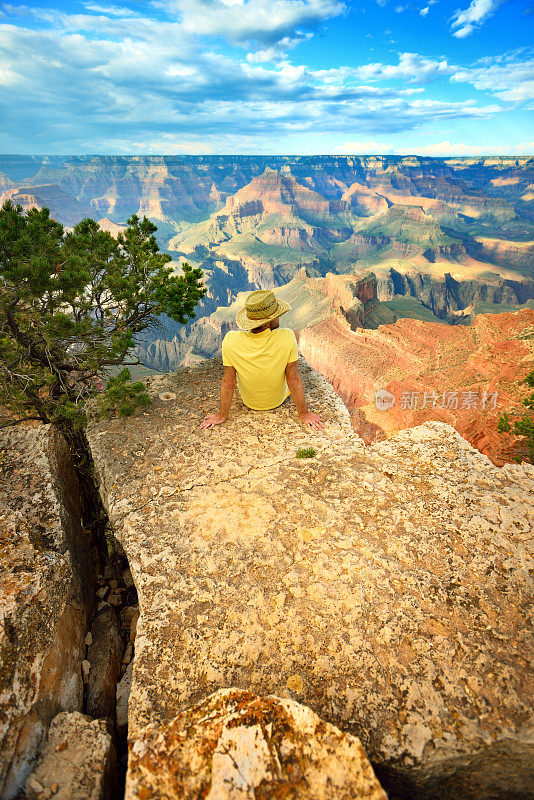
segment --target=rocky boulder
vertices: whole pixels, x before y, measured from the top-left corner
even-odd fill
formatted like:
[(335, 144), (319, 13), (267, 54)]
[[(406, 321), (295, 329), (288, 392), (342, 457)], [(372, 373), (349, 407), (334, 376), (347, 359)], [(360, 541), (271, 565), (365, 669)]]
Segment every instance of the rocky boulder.
[(121, 662), (124, 648), (120, 633), (119, 618), (116, 609), (111, 606), (107, 605), (96, 614), (91, 627), (91, 643), (88, 647), (87, 656), (90, 666), (87, 683), (87, 694), (86, 711), (93, 717), (105, 717), (111, 719), (115, 717), (116, 693), (116, 686), (120, 678)]
[[(129, 800), (145, 797), (138, 781), (147, 742), (155, 729), (166, 732), (173, 719), (221, 688), (233, 687), (301, 702), (329, 723), (359, 738), (387, 791), (410, 798), (470, 800), (532, 797), (533, 791), (532, 638), (530, 634), (534, 467), (526, 465), (495, 466), (446, 423), (428, 422), (367, 448), (351, 428), (349, 414), (328, 383), (302, 363), (308, 405), (326, 420), (323, 432), (304, 431), (290, 402), (271, 412), (251, 412), (236, 397), (227, 423), (212, 430), (199, 430), (201, 419), (216, 408), (222, 365), (216, 361), (150, 380), (151, 407), (131, 418), (92, 424), (88, 435), (114, 529), (128, 556), (140, 603), (129, 709)], [(296, 458), (297, 447), (314, 446), (316, 457)]]
[(126, 798), (165, 796), (169, 800), (195, 800), (201, 796), (209, 800), (269, 800), (276, 797), (299, 800), (387, 800), (358, 739), (321, 720), (313, 711), (293, 700), (273, 696), (261, 697), (245, 690), (221, 689), (203, 701), (180, 713), (163, 728), (156, 723), (146, 728), (134, 746), (138, 759), (129, 777)]
[(24, 796), (30, 800), (48, 800), (52, 797), (56, 800), (109, 800), (113, 795), (116, 788), (115, 777), (116, 757), (112, 739), (104, 720), (91, 718), (79, 712), (61, 712), (52, 720), (47, 741), (40, 762), (26, 783)]

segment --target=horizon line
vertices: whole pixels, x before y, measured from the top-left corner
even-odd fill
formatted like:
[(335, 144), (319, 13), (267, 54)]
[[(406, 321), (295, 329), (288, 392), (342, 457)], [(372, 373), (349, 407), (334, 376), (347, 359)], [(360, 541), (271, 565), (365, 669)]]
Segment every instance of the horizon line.
[(534, 158), (534, 153), (506, 154), (495, 152), (491, 153), (466, 155), (452, 153), (445, 155), (435, 155), (412, 153), (325, 153), (306, 154), (302, 153), (273, 153), (269, 154), (257, 153), (199, 153), (193, 154), (183, 153), (96, 153), (86, 152), (88, 153), (0, 153), (0, 158), (7, 157), (55, 157), (74, 158), (99, 157), (132, 158), (172, 157), (183, 158), (226, 158), (237, 157), (242, 158), (246, 157), (263, 158), (363, 158), (370, 157), (393, 158), (420, 158), (435, 159), (458, 158), (505, 158), (509, 159), (526, 158)]

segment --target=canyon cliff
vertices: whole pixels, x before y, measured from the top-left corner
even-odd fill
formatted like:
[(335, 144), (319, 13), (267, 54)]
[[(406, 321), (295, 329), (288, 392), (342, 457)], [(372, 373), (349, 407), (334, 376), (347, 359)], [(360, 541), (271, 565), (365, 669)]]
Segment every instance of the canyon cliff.
[[(61, 438), (46, 425), (1, 432), (0, 522), (3, 541), (0, 646), (2, 736), (1, 797), (69, 800), (144, 800), (288, 796), (316, 800), (385, 800), (386, 794), (394, 800), (500, 800), (507, 796), (527, 800), (534, 792), (529, 630), (526, 622), (532, 599), (528, 571), (532, 556), (534, 467), (526, 464), (496, 467), (445, 422), (426, 422), (368, 447), (352, 428), (349, 413), (328, 382), (301, 360), (300, 365), (308, 404), (325, 419), (324, 431), (303, 430), (291, 403), (269, 412), (251, 412), (235, 397), (227, 423), (213, 431), (199, 429), (200, 420), (215, 407), (222, 365), (218, 359), (147, 381), (151, 404), (128, 419), (91, 420), (88, 433), (103, 500), (109, 512), (108, 546), (130, 564), (122, 573), (127, 590), (107, 571), (94, 579), (70, 461)], [(111, 672), (109, 635), (99, 639), (98, 629), (128, 591), (134, 591), (140, 605), (120, 611), (130, 631), (123, 677), (117, 685), (117, 728), (98, 704), (105, 696), (104, 660)], [(127, 785), (121, 787), (115, 754), (116, 730), (127, 736)], [(342, 308), (352, 297), (334, 275), (329, 290)], [(298, 447), (314, 447), (314, 458), (296, 458)], [(364, 304), (369, 282), (358, 285)]]
[(0, 571), (1, 575), (0, 624), (0, 797), (11, 800), (24, 785), (46, 741), (51, 720), (60, 712), (78, 712), (82, 709), (84, 684), (82, 667), (85, 651), (84, 637), (95, 601), (91, 589), (93, 578), (89, 544), (82, 528), (78, 485), (66, 443), (58, 433), (43, 426), (32, 429), (0, 430)]
[[(428, 422), (367, 447), (352, 430), (348, 412), (325, 380), (301, 363), (308, 403), (326, 422), (322, 432), (304, 431), (291, 404), (269, 412), (249, 412), (236, 397), (227, 423), (211, 431), (198, 428), (203, 416), (215, 410), (222, 365), (211, 361), (173, 374), (150, 378), (151, 407), (131, 419), (91, 424), (89, 435), (102, 492), (116, 535), (128, 556), (141, 601), (129, 708), (127, 800), (156, 796), (185, 797), (197, 764), (206, 791), (220, 780), (225, 741), (230, 745), (236, 767), (246, 771), (250, 795), (265, 786), (265, 766), (252, 773), (236, 738), (257, 740), (256, 754), (270, 745), (274, 761), (289, 751), (268, 734), (274, 706), (253, 699), (268, 694), (307, 706), (326, 723), (359, 738), (386, 790), (394, 797), (461, 800), (532, 796), (534, 789), (528, 656), (531, 643), (526, 625), (530, 589), (527, 576), (531, 545), (534, 467), (525, 464), (496, 467), (445, 422)], [(233, 739), (222, 723), (230, 697), (239, 732)], [(298, 447), (314, 446), (317, 455), (309, 460), (295, 458)], [(223, 761), (232, 786), (232, 760)], [(208, 720), (218, 721), (214, 734)]]
[[(367, 442), (382, 439), (396, 431), (420, 424), (426, 420), (441, 420), (449, 423), (475, 447), (500, 466), (515, 456), (514, 437), (501, 435), (496, 428), (502, 410), (520, 409), (527, 390), (518, 382), (534, 369), (534, 310), (525, 309), (512, 313), (479, 315), (472, 326), (452, 326), (428, 321), (401, 319), (394, 324), (385, 324), (374, 330), (352, 329), (337, 315), (301, 331), (300, 349), (305, 358), (328, 379), (351, 408), (354, 427)], [(381, 407), (376, 401), (376, 391), (389, 393), (391, 406)]]

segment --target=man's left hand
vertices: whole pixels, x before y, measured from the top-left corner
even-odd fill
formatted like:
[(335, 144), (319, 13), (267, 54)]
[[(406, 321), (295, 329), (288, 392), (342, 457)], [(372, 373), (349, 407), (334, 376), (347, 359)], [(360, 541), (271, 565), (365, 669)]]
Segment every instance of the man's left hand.
[(227, 418), (219, 414), (213, 414), (206, 417), (200, 426), (201, 429), (208, 428), (212, 428), (216, 426), (225, 422)]

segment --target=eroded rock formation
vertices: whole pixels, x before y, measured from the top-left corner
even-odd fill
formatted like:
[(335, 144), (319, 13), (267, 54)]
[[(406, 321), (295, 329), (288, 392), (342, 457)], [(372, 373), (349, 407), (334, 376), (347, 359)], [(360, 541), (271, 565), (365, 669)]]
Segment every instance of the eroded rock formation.
[[(401, 429), (435, 419), (450, 423), (476, 447), (500, 465), (514, 457), (513, 436), (503, 436), (497, 429), (498, 419), (503, 410), (520, 407), (527, 391), (519, 383), (534, 366), (534, 351), (531, 329), (534, 322), (534, 310), (524, 309), (513, 313), (478, 315), (471, 326), (454, 326), (412, 319), (401, 319), (393, 324), (382, 324), (375, 330), (351, 329), (342, 316), (334, 316), (302, 330), (299, 348), (309, 362), (332, 382), (333, 386), (356, 412), (353, 416), (355, 428), (369, 442)], [(384, 390), (393, 396), (393, 406), (386, 408), (376, 407), (375, 396), (376, 390)]]
[[(405, 797), (422, 799), (479, 800), (531, 797), (534, 791), (531, 686), (532, 639), (527, 625), (532, 589), (528, 571), (532, 556), (534, 467), (525, 464), (496, 467), (444, 422), (428, 422), (368, 448), (351, 429), (350, 416), (326, 380), (302, 364), (309, 403), (326, 421), (324, 432), (304, 431), (290, 403), (270, 412), (251, 412), (235, 399), (228, 422), (212, 431), (199, 429), (200, 420), (215, 409), (222, 366), (215, 361), (149, 381), (153, 405), (130, 419), (92, 424), (88, 435), (115, 533), (128, 555), (140, 602), (129, 712), (129, 766), (126, 795), (129, 800), (142, 800), (148, 758), (152, 776), (163, 753), (157, 731), (174, 743), (187, 720), (187, 711), (221, 688), (234, 688), (300, 702), (346, 733), (358, 736), (386, 787), (401, 787)], [(164, 766), (167, 796), (182, 780)], [(180, 769), (192, 770), (185, 755), (196, 752), (191, 748), (173, 756)], [(296, 459), (297, 447), (313, 445), (316, 458)], [(209, 759), (198, 764), (207, 781), (217, 767)]]
[(520, 281), (487, 276), (483, 279), (457, 279), (448, 271), (439, 276), (419, 270), (411, 269), (402, 272), (392, 267), (385, 272), (378, 271), (377, 277), (378, 281), (377, 295), (382, 301), (399, 299), (397, 297), (412, 297), (419, 300), (440, 319), (451, 320), (461, 312), (461, 316), (468, 316), (473, 308), (480, 303), (484, 303), (514, 307), (525, 303), (534, 297), (534, 280), (528, 279)]

